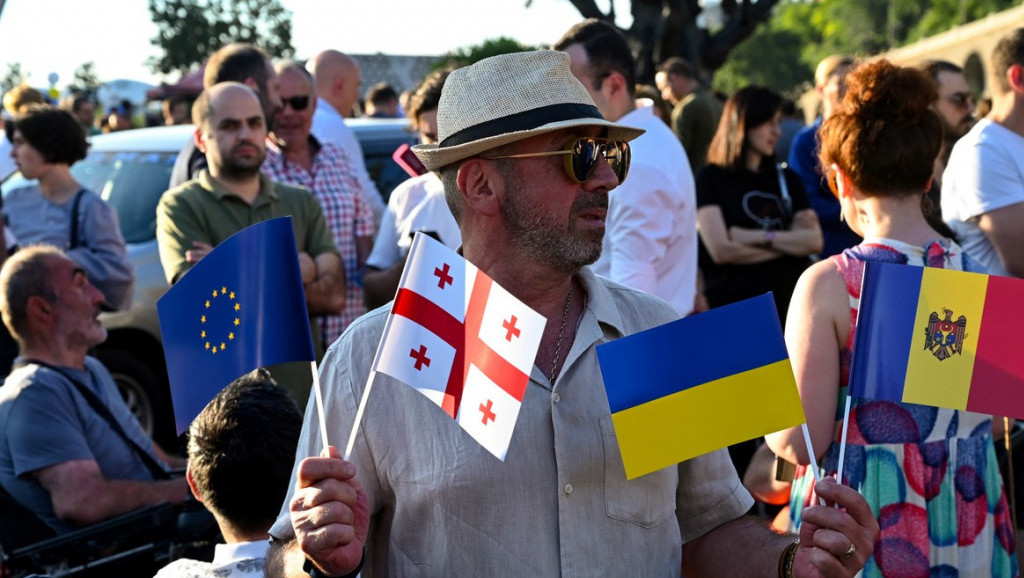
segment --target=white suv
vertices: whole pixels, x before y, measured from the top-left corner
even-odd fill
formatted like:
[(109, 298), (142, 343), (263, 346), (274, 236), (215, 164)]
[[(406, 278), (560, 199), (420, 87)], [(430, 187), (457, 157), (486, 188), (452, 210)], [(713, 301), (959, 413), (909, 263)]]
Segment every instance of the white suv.
[[(84, 186), (98, 193), (117, 209), (122, 234), (126, 241), (128, 254), (136, 269), (136, 285), (129, 310), (103, 314), (101, 318), (108, 331), (108, 339), (93, 352), (112, 373), (123, 395), (142, 425), (163, 447), (174, 448), (176, 443), (167, 377), (155, 303), (168, 287), (159, 259), (155, 234), (155, 210), (160, 197), (167, 188), (171, 170), (178, 153), (192, 136), (195, 128), (191, 125), (131, 130), (92, 137), (88, 157), (72, 166), (72, 173)], [(368, 170), (386, 199), (394, 187), (409, 176), (390, 158), (393, 151), (404, 143), (413, 143), (415, 139), (406, 120), (353, 119), (345, 122), (353, 129), (361, 144)], [(23, 184), (25, 180), (17, 173), (2, 183), (4, 193)]]

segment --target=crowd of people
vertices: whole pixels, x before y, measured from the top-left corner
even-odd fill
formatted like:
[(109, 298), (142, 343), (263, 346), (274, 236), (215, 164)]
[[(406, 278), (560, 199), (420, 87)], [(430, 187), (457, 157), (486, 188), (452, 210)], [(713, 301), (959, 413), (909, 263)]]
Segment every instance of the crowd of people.
[[(214, 515), (224, 540), (211, 560), (178, 560), (160, 571), (159, 578), (203, 576), (611, 575), (698, 576), (1018, 576), (1016, 531), (994, 448), (1010, 424), (999, 416), (856, 398), (841, 484), (834, 480), (864, 264), (875, 261), (1024, 277), (1024, 28), (1001, 38), (992, 59), (992, 111), (977, 121), (974, 98), (959, 66), (940, 60), (906, 68), (881, 59), (829, 56), (815, 70), (822, 115), (800, 130), (784, 97), (762, 86), (748, 86), (723, 99), (703, 85), (700, 72), (679, 57), (659, 66), (654, 87), (639, 86), (630, 46), (615, 27), (591, 18), (572, 27), (548, 49), (502, 55), (429, 74), (413, 92), (375, 84), (364, 95), (367, 116), (407, 115), (420, 140), (405, 163), (413, 176), (382, 200), (347, 121), (360, 97), (360, 66), (346, 54), (328, 49), (304, 61), (276, 60), (250, 44), (229, 44), (212, 53), (195, 103), (167, 102), (167, 123), (193, 122), (196, 136), (180, 153), (154, 217), (161, 264), (172, 285), (232, 233), (270, 218), (291, 215), (320, 374), (325, 425), (310, 398), (308, 362), (259, 369), (225, 388), (191, 424), (184, 458), (155, 444), (139, 427), (105, 367), (89, 353), (107, 337), (98, 315), (130, 303), (134, 274), (113, 208), (74, 179), (69, 168), (85, 156), (96, 112), (88, 98), (50, 106), (35, 90), (18, 88), (4, 96), (11, 160), (30, 182), (3, 199), (0, 361), (8, 377), (0, 389), (0, 489), (57, 536), (153, 503), (198, 500)], [(596, 345), (768, 291), (773, 292), (807, 420), (812, 456), (800, 428), (773, 433), (760, 442), (711, 453), (626, 481), (597, 361)], [(379, 374), (350, 457), (335, 447), (351, 429), (404, 266), (417, 231), (438, 238), (548, 320), (507, 457), (499, 462), (411, 387)], [(755, 508), (755, 498), (787, 505), (773, 526)]]

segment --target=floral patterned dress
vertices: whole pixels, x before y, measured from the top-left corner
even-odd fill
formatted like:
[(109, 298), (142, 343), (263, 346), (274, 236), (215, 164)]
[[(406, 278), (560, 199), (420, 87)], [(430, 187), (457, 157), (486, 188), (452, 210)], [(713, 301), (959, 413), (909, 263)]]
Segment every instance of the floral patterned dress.
[[(994, 451), (990, 416), (970, 412), (877, 400), (854, 398), (851, 405), (843, 481), (863, 494), (882, 528), (874, 552), (861, 574), (865, 577), (1018, 577), (1013, 524)], [(954, 243), (943, 239), (919, 248), (893, 239), (869, 239), (831, 259), (845, 280), (850, 299), (851, 329), (841, 356), (841, 379), (835, 440), (830, 446), (821, 465), (827, 475), (837, 471), (842, 414), (845, 407), (854, 330), (859, 304), (861, 277), (865, 261), (895, 263), (973, 271), (982, 270)], [(799, 466), (790, 499), (790, 530), (798, 530), (802, 509), (812, 502), (813, 476), (807, 466)]]

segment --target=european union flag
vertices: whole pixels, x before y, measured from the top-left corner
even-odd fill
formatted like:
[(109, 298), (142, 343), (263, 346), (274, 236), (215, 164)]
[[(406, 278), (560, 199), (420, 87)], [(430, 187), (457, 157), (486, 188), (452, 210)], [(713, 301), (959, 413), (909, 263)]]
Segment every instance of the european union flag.
[(291, 217), (282, 217), (255, 224), (237, 233), (219, 245), (191, 269), (159, 299), (157, 305), (177, 430), (179, 435), (217, 393), (235, 379), (256, 368), (291, 361), (311, 361), (315, 358)]

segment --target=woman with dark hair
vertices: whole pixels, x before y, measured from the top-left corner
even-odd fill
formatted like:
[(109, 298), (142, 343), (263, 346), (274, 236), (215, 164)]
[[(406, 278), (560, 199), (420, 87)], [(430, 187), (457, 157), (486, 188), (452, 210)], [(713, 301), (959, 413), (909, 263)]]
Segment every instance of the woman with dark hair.
[[(841, 111), (824, 121), (821, 130), (820, 164), (852, 230), (863, 237), (863, 243), (808, 268), (795, 290), (786, 329), (786, 341), (806, 415), (812, 445), (826, 474), (836, 475), (842, 415), (840, 400), (845, 400), (864, 263), (869, 261), (976, 271), (980, 269), (953, 240), (944, 238), (929, 225), (921, 211), (921, 199), (930, 186), (933, 163), (940, 149), (943, 129), (939, 118), (930, 108), (936, 99), (936, 89), (922, 72), (880, 60), (861, 65), (847, 77), (848, 90)], [(863, 576), (1017, 576), (1013, 527), (993, 447), (993, 426), (1001, 429), (991, 416), (956, 410), (855, 398), (849, 416), (843, 481), (863, 493), (879, 520), (881, 531)], [(799, 465), (790, 500), (792, 527), (799, 528), (802, 509), (814, 500), (808, 452), (799, 427), (766, 436), (770, 448), (782, 457)]]
[(120, 309), (129, 306), (134, 278), (133, 266), (129, 260), (114, 209), (97, 194), (82, 187), (69, 171), (72, 164), (85, 158), (89, 146), (83, 128), (68, 111), (47, 105), (32, 105), (4, 126), (12, 143), (11, 155), (24, 178), (36, 181), (10, 191), (4, 199), (3, 216), (6, 225), (21, 246), (36, 244), (50, 244), (65, 250), (68, 256), (84, 269), (90, 282), (104, 293), (107, 308)]
[(710, 146), (706, 164), (696, 175), (698, 229), (700, 237), (699, 262), (704, 276), (706, 299), (713, 308), (772, 291), (780, 316), (784, 322), (791, 293), (801, 273), (810, 263), (809, 256), (818, 253), (822, 246), (822, 232), (798, 176), (775, 162), (775, 146), (780, 134), (782, 96), (762, 87), (750, 86), (738, 91), (726, 101), (718, 128)]

